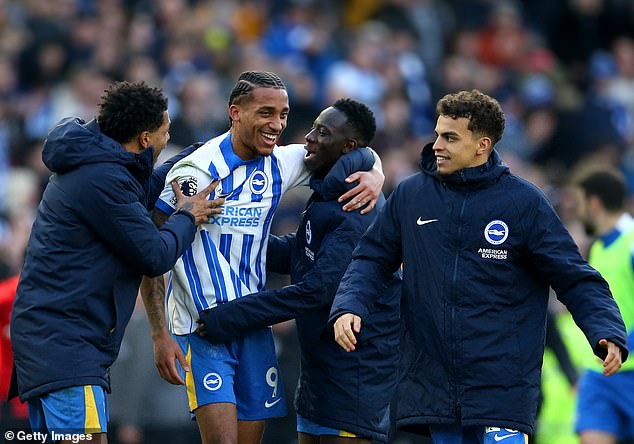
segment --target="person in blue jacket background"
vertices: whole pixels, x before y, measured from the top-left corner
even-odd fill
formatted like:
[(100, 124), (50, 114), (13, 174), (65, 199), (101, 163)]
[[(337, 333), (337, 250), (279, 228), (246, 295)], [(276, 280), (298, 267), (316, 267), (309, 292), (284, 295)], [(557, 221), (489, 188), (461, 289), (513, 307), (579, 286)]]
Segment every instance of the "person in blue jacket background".
[(401, 429), (430, 434), (435, 444), (484, 443), (525, 444), (533, 430), (539, 393), (549, 285), (568, 308), (596, 354), (603, 360), (603, 373), (608, 376), (616, 372), (627, 357), (626, 332), (621, 315), (605, 280), (582, 259), (574, 242), (540, 189), (509, 172), (494, 149), (504, 130), (505, 118), (498, 101), (476, 90), (447, 95), (437, 103), (436, 141), (423, 149), (420, 163), (421, 171), (400, 183), (360, 242), (337, 293), (331, 312), (337, 342), (348, 351), (354, 351), (370, 308), (384, 297), (381, 288), (385, 279), (403, 264), (402, 306), (404, 327), (400, 368), (402, 378), (397, 389), (397, 424)]
[[(331, 304), (340, 281), (351, 259), (354, 247), (377, 213), (344, 212), (336, 198), (355, 184), (347, 184), (344, 179), (355, 170), (370, 170), (375, 160), (367, 146), (374, 136), (376, 125), (372, 111), (364, 104), (351, 99), (340, 99), (320, 113), (306, 137), (306, 165), (313, 173), (310, 183), (313, 193), (308, 202), (297, 232), (280, 237), (270, 235), (267, 256), (268, 271), (291, 273), (291, 285), (275, 290), (265, 291), (231, 301), (201, 313), (201, 333), (212, 342), (225, 342), (253, 330), (295, 318), (301, 347), (301, 371), (295, 402), (298, 419), (299, 444), (308, 444), (324, 442), (367, 443), (371, 440), (386, 441), (389, 428), (389, 405), (396, 383), (399, 320), (400, 276), (387, 276), (382, 285), (384, 300), (371, 306), (359, 353), (348, 356), (335, 342), (330, 329), (326, 329)], [(379, 207), (385, 202), (381, 196)]]
[(45, 433), (94, 433), (94, 442), (106, 442), (108, 413), (105, 391), (109, 391), (109, 367), (116, 358), (126, 326), (132, 314), (142, 275), (156, 276), (167, 272), (191, 243), (198, 225), (221, 210), (217, 207), (221, 202), (207, 200), (213, 186), (192, 197), (185, 197), (174, 184), (178, 209), (159, 230), (148, 215), (163, 188), (166, 174), (174, 163), (197, 147), (191, 146), (153, 171), (154, 162), (169, 140), (169, 118), (166, 98), (160, 90), (141, 83), (118, 82), (110, 85), (100, 100), (98, 118), (87, 123), (77, 118), (65, 118), (50, 131), (43, 148), (43, 161), (53, 173), (42, 198), (31, 234), (13, 308), (10, 327), (15, 366), (13, 390), (17, 389), (22, 400), (28, 401), (29, 417), (33, 430)]

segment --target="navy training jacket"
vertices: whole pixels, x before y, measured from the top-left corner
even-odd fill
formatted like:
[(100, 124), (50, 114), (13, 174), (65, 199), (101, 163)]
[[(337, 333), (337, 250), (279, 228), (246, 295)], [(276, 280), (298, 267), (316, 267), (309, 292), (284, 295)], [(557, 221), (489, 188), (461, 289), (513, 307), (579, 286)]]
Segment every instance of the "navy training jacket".
[(532, 433), (536, 415), (544, 344), (547, 305), (550, 285), (570, 311), (598, 356), (606, 355), (597, 345), (601, 338), (609, 339), (620, 346), (625, 360), (627, 353), (625, 328), (617, 306), (604, 279), (582, 259), (575, 244), (542, 192), (532, 184), (510, 173), (494, 151), (485, 165), (462, 170), (442, 179), (437, 176), (434, 154), (430, 143), (422, 152), (421, 171), (400, 183), (357, 247), (334, 302), (340, 312), (353, 312), (365, 319), (374, 300), (381, 300), (380, 284), (403, 263), (403, 296), (401, 301), (405, 330), (401, 343), (400, 382), (397, 391), (397, 425), (403, 429), (420, 433), (428, 432), (427, 425), (459, 422), (464, 426), (500, 426)]
[[(200, 313), (207, 329), (206, 338), (214, 342), (224, 342), (258, 328), (295, 318), (301, 349), (301, 368), (294, 406), (301, 416), (321, 425), (348, 431), (383, 442), (387, 441), (389, 426), (389, 404), (396, 386), (398, 361), (400, 276), (388, 276), (382, 284), (383, 299), (372, 306), (355, 353), (347, 353), (335, 343), (331, 325), (327, 325), (331, 305), (342, 276), (351, 260), (354, 247), (376, 215), (376, 210), (364, 216), (357, 212), (344, 212), (337, 198), (355, 184), (347, 185), (344, 180), (351, 172), (370, 169), (374, 161), (371, 152), (366, 149), (359, 149), (341, 157), (324, 179), (312, 177), (310, 185), (314, 192), (309, 200), (296, 233), (280, 237), (270, 235), (267, 256), (267, 270), (291, 275), (291, 286), (249, 295)], [(381, 196), (377, 209), (383, 205), (385, 199)]]
[(185, 150), (153, 171), (153, 148), (138, 154), (127, 152), (120, 144), (101, 133), (95, 120), (88, 123), (76, 118), (63, 119), (49, 134), (43, 148), (43, 162), (53, 172), (39, 205), (29, 242), (11, 317), (11, 337), (19, 394), (22, 401), (70, 386), (99, 385), (109, 391), (109, 368), (116, 358), (125, 329), (134, 308), (142, 275), (157, 276), (168, 271), (193, 240), (195, 227), (192, 215), (184, 212), (174, 215), (158, 230), (148, 215), (164, 185), (166, 174), (175, 162), (194, 151), (195, 146)]

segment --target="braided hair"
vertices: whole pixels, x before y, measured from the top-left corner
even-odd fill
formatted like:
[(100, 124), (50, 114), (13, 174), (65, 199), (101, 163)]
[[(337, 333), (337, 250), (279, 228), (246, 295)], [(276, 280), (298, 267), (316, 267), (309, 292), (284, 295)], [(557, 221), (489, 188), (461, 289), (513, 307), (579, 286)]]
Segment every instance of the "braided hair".
[(347, 119), (347, 125), (353, 128), (359, 138), (358, 143), (360, 147), (368, 146), (374, 137), (376, 129), (376, 124), (374, 114), (366, 104), (349, 98), (342, 98), (335, 102), (332, 107), (343, 113)]
[(240, 105), (245, 99), (252, 100), (252, 91), (257, 88), (260, 87), (286, 90), (286, 87), (279, 76), (275, 73), (262, 71), (246, 71), (241, 73), (230, 95), (228, 104), (230, 106), (234, 104)]

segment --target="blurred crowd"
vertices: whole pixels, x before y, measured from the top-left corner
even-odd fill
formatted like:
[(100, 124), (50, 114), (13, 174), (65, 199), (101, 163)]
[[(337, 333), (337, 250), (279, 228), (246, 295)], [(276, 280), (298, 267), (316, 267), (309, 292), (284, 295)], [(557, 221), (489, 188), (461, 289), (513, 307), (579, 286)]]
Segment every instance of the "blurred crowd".
[[(627, 0), (111, 0), (0, 0), (0, 277), (5, 278), (19, 273), (34, 212), (49, 173), (41, 161), (41, 145), (47, 133), (60, 118), (73, 115), (92, 120), (101, 92), (112, 80), (144, 81), (163, 88), (169, 98), (172, 152), (195, 141), (204, 141), (228, 128), (227, 96), (239, 73), (250, 68), (277, 72), (288, 86), (291, 110), (282, 143), (301, 142), (321, 109), (344, 95), (366, 102), (376, 114), (379, 128), (372, 146), (381, 156), (386, 177), (385, 190), (388, 194), (400, 180), (416, 171), (419, 153), (425, 143), (434, 140), (435, 102), (447, 92), (476, 88), (499, 99), (507, 116), (506, 134), (496, 147), (514, 172), (538, 184), (548, 195), (583, 247), (587, 242), (581, 229), (575, 231), (574, 200), (565, 183), (576, 167), (588, 162), (604, 162), (619, 166), (634, 188), (634, 2)], [(303, 203), (299, 197), (281, 211), (277, 231), (292, 229)]]

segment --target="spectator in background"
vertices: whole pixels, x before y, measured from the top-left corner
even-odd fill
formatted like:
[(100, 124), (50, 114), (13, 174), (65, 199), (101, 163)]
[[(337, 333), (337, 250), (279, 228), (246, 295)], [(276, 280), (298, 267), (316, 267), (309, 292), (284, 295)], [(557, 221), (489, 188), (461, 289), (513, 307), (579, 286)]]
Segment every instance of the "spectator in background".
[(10, 320), (11, 312), (19, 278), (19, 274), (0, 281), (0, 430), (13, 430), (20, 429), (25, 430), (28, 426), (28, 412), (26, 403), (22, 402), (17, 399), (8, 400), (8, 396), (13, 364), (13, 357), (10, 338)]
[(207, 140), (213, 135), (221, 131), (226, 125), (226, 112), (223, 107), (215, 106), (222, 101), (217, 79), (209, 73), (191, 75), (183, 84), (178, 97), (180, 106), (178, 113), (172, 122), (170, 130), (170, 138), (173, 143), (182, 147), (187, 146), (194, 141), (202, 141)]
[[(634, 220), (625, 208), (627, 192), (626, 183), (622, 174), (613, 167), (601, 166), (593, 166), (579, 172), (574, 181), (580, 192), (579, 213), (589, 232), (598, 237), (589, 249), (588, 262), (598, 270), (607, 281), (623, 316), (628, 335), (630, 351), (634, 342)], [(579, 383), (575, 430), (580, 436), (581, 444), (615, 444), (624, 440), (634, 440), (634, 363), (626, 362), (619, 373), (610, 378), (603, 378), (601, 365), (591, 356), (587, 356), (585, 363), (586, 369)], [(618, 394), (618, 396), (605, 396), (610, 393)]]

